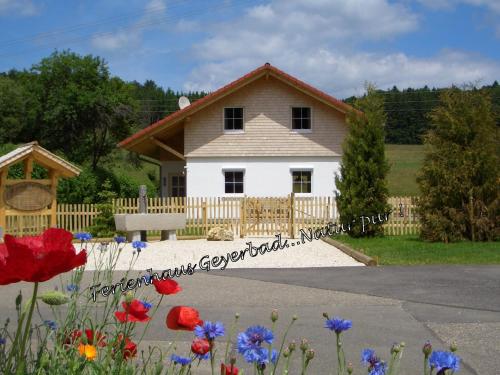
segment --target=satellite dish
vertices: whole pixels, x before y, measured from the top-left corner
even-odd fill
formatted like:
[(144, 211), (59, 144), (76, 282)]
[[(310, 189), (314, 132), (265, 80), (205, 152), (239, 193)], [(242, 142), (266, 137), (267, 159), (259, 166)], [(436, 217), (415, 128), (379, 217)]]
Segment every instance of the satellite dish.
[(188, 98), (184, 96), (181, 96), (178, 101), (179, 108), (181, 109), (181, 110), (190, 105), (190, 102)]

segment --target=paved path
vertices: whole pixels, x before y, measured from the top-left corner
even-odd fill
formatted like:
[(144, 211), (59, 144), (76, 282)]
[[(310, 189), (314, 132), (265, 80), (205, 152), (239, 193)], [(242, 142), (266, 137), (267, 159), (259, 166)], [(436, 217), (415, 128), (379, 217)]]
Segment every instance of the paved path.
[[(165, 328), (164, 319), (170, 306), (184, 304), (198, 308), (203, 318), (209, 320), (222, 320), (227, 326), (232, 322), (235, 311), (241, 313), (239, 329), (255, 324), (270, 326), (269, 313), (273, 307), (280, 311), (278, 337), (294, 313), (300, 317), (291, 331), (290, 339), (309, 338), (318, 356), (312, 363), (311, 374), (328, 374), (332, 371), (334, 335), (323, 328), (322, 311), (352, 319), (353, 327), (344, 338), (347, 356), (355, 365), (355, 373), (366, 373), (359, 363), (359, 352), (366, 347), (373, 347), (383, 358), (387, 358), (390, 345), (397, 341), (406, 341), (406, 348), (402, 374), (421, 374), (421, 345), (429, 338), (436, 348), (446, 348), (449, 342), (456, 339), (460, 349), (459, 353), (465, 362), (460, 374), (496, 375), (500, 366), (500, 312), (497, 292), (500, 267), (410, 267), (406, 268), (392, 267), (380, 268), (353, 267), (347, 268), (260, 270), (228, 270), (216, 272), (198, 272), (191, 276), (182, 276), (179, 281), (184, 290), (180, 294), (167, 297), (150, 327), (146, 343), (164, 345), (175, 336)], [(0, 287), (0, 317), (15, 316), (13, 300), (21, 287), (27, 296), (31, 285), (23, 283)], [(179, 354), (185, 354), (193, 334), (182, 332), (179, 336)], [(142, 298), (155, 297), (153, 287), (145, 287), (138, 290)], [(91, 273), (86, 273), (81, 286), (91, 286)], [(51, 288), (58, 282), (54, 279), (43, 284), (42, 289)], [(124, 274), (117, 271), (112, 279), (118, 281)], [(427, 293), (410, 293), (414, 290), (427, 290)], [(440, 294), (447, 297), (443, 304), (439, 298)], [(474, 289), (474, 293), (466, 292), (469, 285)], [(466, 269), (468, 277), (459, 277)], [(195, 373), (207, 374), (206, 368)], [(404, 299), (408, 292), (411, 302)], [(385, 294), (380, 297), (367, 294)]]
[[(221, 259), (227, 258), (229, 252), (239, 254), (250, 246), (254, 248), (252, 251), (253, 257), (248, 250), (242, 259), (238, 256), (234, 262), (230, 260), (226, 263), (220, 263), (217, 267), (211, 266), (211, 268), (276, 268), (328, 267), (347, 266), (365, 266), (343, 252), (321, 240), (306, 241), (303, 243), (297, 240), (283, 239), (275, 245), (275, 250), (259, 252), (256, 248), (267, 243), (270, 250), (277, 238), (249, 238), (241, 239), (237, 238), (233, 241), (208, 241), (204, 239), (192, 240), (164, 241), (149, 242), (146, 249), (142, 250), (138, 258), (133, 265), (134, 270), (145, 270), (153, 266), (160, 269), (185, 266), (189, 263), (205, 268), (208, 261), (217, 257)], [(129, 242), (123, 249), (116, 266), (116, 270), (125, 270), (129, 269), (133, 252), (132, 246)], [(87, 269), (95, 269), (99, 259), (90, 255)], [(106, 251), (105, 256), (109, 255), (113, 251)], [(95, 249), (98, 255), (100, 250)]]

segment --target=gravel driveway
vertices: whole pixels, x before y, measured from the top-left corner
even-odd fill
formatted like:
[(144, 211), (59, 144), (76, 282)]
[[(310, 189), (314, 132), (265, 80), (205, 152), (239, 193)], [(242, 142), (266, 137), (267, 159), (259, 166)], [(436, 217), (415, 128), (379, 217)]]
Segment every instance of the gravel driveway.
[[(320, 240), (302, 243), (297, 240), (282, 239), (281, 243), (283, 247), (275, 251), (261, 253), (254, 249), (252, 257), (247, 250), (242, 260), (240, 255), (237, 260), (231, 261), (227, 253), (239, 253), (248, 248), (249, 241), (254, 248), (256, 248), (265, 243), (269, 243), (269, 248), (277, 238), (253, 238), (249, 237), (244, 239), (236, 239), (232, 241), (208, 241), (204, 239), (149, 242), (147, 248), (143, 249), (133, 267), (134, 270), (161, 269), (179, 267), (189, 263), (196, 264), (198, 270), (204, 264), (214, 260), (214, 257), (223, 257), (227, 258), (226, 268), (292, 268), (346, 266), (359, 266), (363, 265), (336, 248)], [(129, 268), (130, 261), (134, 250), (129, 242), (123, 249), (117, 264), (116, 270), (125, 270)], [(95, 263), (94, 256), (90, 255), (88, 261), (86, 269), (95, 269)], [(223, 262), (216, 266), (211, 266), (211, 269), (221, 269), (225, 266)], [(284, 247), (287, 240), (288, 247)]]

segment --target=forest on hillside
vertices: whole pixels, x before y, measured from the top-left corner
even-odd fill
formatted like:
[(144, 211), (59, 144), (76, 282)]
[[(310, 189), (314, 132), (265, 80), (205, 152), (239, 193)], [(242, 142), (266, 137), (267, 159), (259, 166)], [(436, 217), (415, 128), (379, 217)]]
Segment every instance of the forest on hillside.
[[(125, 81), (118, 77), (112, 76), (106, 63), (101, 57), (89, 55), (83, 56), (69, 51), (55, 52), (26, 70), (11, 70), (0, 74), (0, 156), (20, 144), (36, 140), (44, 147), (83, 167), (83, 172), (79, 177), (60, 184), (60, 202), (94, 202), (98, 200), (101, 187), (106, 179), (114, 192), (123, 197), (136, 196), (138, 184), (146, 184), (154, 194), (159, 185), (157, 170), (151, 168), (145, 172), (145, 163), (137, 156), (116, 148), (116, 144), (124, 138), (174, 112), (178, 109), (177, 99), (183, 94), (193, 101), (205, 96), (205, 92), (180, 92), (159, 86), (154, 80), (148, 80), (143, 83)], [(422, 144), (422, 136), (429, 127), (428, 112), (439, 104), (439, 96), (443, 88), (413, 88), (399, 89), (395, 87), (389, 90), (378, 90), (384, 96), (384, 104), (388, 117), (386, 125), (386, 144)], [(497, 124), (500, 124), (500, 85), (497, 81), (478, 89), (488, 91), (496, 109)], [(353, 103), (355, 97), (344, 99), (348, 103)]]

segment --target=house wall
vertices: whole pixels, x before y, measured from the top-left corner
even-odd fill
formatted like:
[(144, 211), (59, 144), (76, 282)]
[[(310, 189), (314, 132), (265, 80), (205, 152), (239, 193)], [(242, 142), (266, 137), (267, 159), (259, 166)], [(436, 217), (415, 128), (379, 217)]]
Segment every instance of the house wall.
[(241, 194), (225, 194), (224, 187), (224, 170), (244, 170), (244, 193), (248, 196), (286, 196), (292, 192), (292, 177), (291, 170), (296, 169), (312, 169), (312, 192), (308, 194), (296, 194), (300, 196), (333, 196), (335, 184), (334, 177), (336, 172), (340, 173), (340, 157), (238, 157), (218, 158), (187, 158), (186, 184), (187, 196), (196, 197), (208, 197), (241, 196)]
[[(261, 78), (253, 82), (193, 115), (185, 124), (184, 140), (185, 144), (184, 153), (186, 157), (249, 156), (338, 156), (342, 153), (341, 148), (342, 142), (347, 132), (344, 115), (332, 108), (271, 76)], [(244, 132), (235, 134), (223, 133), (223, 107), (244, 107)], [(291, 106), (306, 106), (312, 108), (312, 131), (307, 133), (298, 133), (291, 130)]]

